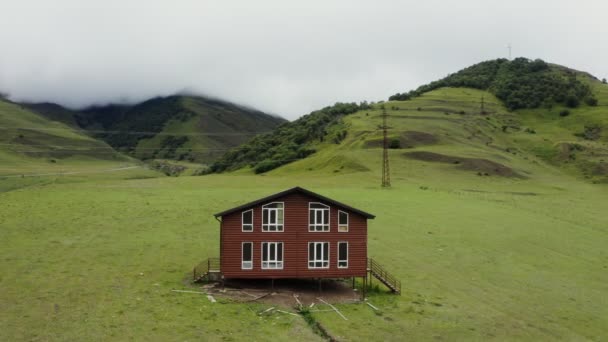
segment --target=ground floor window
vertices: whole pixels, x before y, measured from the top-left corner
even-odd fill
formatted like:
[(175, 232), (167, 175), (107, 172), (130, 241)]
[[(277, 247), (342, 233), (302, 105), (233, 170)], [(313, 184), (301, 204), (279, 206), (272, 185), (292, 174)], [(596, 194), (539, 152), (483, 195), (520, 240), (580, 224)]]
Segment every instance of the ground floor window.
[(348, 268), (348, 242), (338, 242), (338, 268)]
[(251, 242), (243, 242), (242, 245), (242, 269), (252, 269), (253, 267), (252, 257), (253, 249), (253, 243)]
[(329, 268), (329, 242), (309, 242), (308, 264), (309, 268)]
[(262, 269), (283, 269), (283, 242), (262, 242)]

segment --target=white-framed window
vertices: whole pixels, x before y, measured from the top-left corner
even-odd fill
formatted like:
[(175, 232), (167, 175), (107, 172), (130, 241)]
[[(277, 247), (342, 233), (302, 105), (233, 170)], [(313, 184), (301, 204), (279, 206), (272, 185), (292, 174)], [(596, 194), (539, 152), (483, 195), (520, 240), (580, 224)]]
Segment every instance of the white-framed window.
[(245, 232), (252, 232), (253, 230), (253, 209), (249, 209), (251, 210), (243, 211), (242, 214), (242, 231)]
[(349, 214), (346, 212), (342, 211), (338, 211), (338, 232), (348, 232), (349, 230)]
[(251, 242), (243, 242), (242, 245), (242, 264), (241, 268), (244, 270), (248, 270), (253, 269), (253, 243)]
[(329, 268), (329, 242), (309, 242), (308, 263), (308, 268)]
[(262, 231), (267, 232), (282, 232), (284, 227), (284, 203), (280, 202), (275, 202), (264, 205), (262, 208)]
[(283, 269), (283, 242), (262, 242), (262, 269)]
[(329, 219), (330, 207), (321, 203), (311, 202), (309, 205), (309, 231), (314, 232), (328, 232), (330, 229), (330, 223)]
[(337, 264), (338, 268), (348, 268), (348, 253), (349, 255), (348, 246), (348, 242), (338, 242), (337, 248), (338, 250), (338, 259), (337, 257), (338, 262)]

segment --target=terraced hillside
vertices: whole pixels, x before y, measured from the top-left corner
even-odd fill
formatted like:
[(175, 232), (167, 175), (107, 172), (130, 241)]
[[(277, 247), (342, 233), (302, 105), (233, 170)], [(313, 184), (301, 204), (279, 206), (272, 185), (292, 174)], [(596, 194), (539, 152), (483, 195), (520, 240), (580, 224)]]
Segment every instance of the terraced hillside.
[(0, 100), (0, 175), (15, 175), (24, 176), (38, 174), (55, 174), (98, 171), (128, 167), (135, 165), (134, 160), (119, 153), (106, 143), (95, 139), (61, 122), (51, 120), (37, 114), (20, 105), (4, 100)]
[(96, 137), (102, 139), (117, 150), (139, 159), (171, 159), (189, 162), (208, 163), (214, 160), (231, 148), (239, 145), (260, 133), (270, 131), (287, 120), (252, 109), (219, 100), (194, 96), (170, 96), (154, 98), (135, 105), (111, 105), (89, 108), (73, 112), (54, 104), (29, 104), (28, 107), (47, 117), (57, 119), (90, 131)]

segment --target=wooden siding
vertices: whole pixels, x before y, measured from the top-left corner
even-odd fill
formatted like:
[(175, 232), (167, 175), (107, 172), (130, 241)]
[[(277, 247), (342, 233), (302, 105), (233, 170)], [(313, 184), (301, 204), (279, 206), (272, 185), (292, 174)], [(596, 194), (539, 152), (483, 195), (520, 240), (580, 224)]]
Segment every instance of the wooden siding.
[[(243, 232), (241, 225), (241, 211), (235, 212), (222, 217), (221, 230), (221, 246), (220, 250), (221, 264), (221, 270), (225, 278), (339, 278), (366, 275), (367, 249), (367, 219), (361, 215), (342, 208), (333, 206), (300, 193), (292, 193), (273, 202), (284, 202), (284, 232), (262, 232), (262, 207), (265, 203), (242, 210), (254, 209), (254, 227), (253, 232)], [(330, 232), (308, 232), (309, 202), (319, 202), (330, 206)], [(261, 269), (262, 242), (283, 242), (283, 269)], [(308, 242), (329, 242), (329, 269), (308, 269)], [(242, 242), (253, 242), (253, 270), (241, 270), (241, 264)], [(338, 242), (348, 242), (348, 268), (338, 268)], [(338, 210), (349, 213), (349, 232), (338, 232)]]

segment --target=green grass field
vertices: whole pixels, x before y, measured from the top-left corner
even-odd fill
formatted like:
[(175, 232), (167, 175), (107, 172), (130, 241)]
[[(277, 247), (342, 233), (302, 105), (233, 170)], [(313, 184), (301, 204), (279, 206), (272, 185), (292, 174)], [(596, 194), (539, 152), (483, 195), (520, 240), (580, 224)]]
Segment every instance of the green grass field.
[[(580, 120), (605, 121), (603, 95), (599, 107), (581, 107), (565, 118), (555, 118), (558, 109), (508, 113), (491, 94), (471, 89), (439, 89), (408, 102), (387, 102), (392, 138), (400, 140), (402, 149), (390, 150), (392, 188), (380, 189), (379, 107), (344, 117), (349, 134), (341, 144), (324, 143), (313, 156), (256, 177), (249, 169), (230, 174), (195, 177), (161, 177), (158, 173), (138, 168), (99, 173), (100, 166), (79, 155), (70, 165), (89, 167), (92, 172), (60, 176), (0, 177), (0, 340), (269, 340), (321, 340), (301, 317), (286, 315), (258, 316), (268, 305), (234, 303), (223, 299), (213, 304), (201, 295), (170, 292), (174, 289), (190, 289), (191, 268), (206, 257), (218, 255), (219, 226), (211, 214), (293, 186), (301, 186), (377, 215), (369, 224), (369, 253), (403, 282), (402, 296), (391, 295), (382, 287), (370, 294), (369, 301), (381, 309), (377, 313), (365, 304), (339, 304), (348, 321), (329, 311), (312, 314), (338, 340), (554, 341), (605, 340), (608, 336), (608, 214), (608, 188), (601, 174), (584, 173), (584, 162), (603, 163), (606, 138), (588, 142), (572, 134), (582, 128)], [(585, 144), (588, 148), (566, 162), (558, 157), (560, 142)], [(464, 161), (456, 163), (412, 158), (411, 152), (435, 153)], [(2, 164), (16, 175), (29, 167), (16, 158)], [(518, 176), (499, 175), (481, 159), (504, 165)], [(481, 95), (490, 114), (486, 117), (478, 114)], [(502, 130), (508, 124), (519, 128)]]
[(218, 253), (218, 224), (211, 215), (215, 212), (294, 185), (304, 186), (378, 215), (369, 225), (369, 253), (403, 281), (402, 297), (381, 292), (370, 295), (370, 301), (382, 309), (378, 314), (362, 303), (338, 306), (350, 320), (344, 321), (333, 313), (317, 313), (313, 316), (342, 340), (435, 340), (514, 340), (601, 340), (607, 336), (608, 260), (605, 250), (608, 240), (605, 211), (608, 195), (606, 186), (586, 184), (568, 176), (549, 177), (544, 181), (481, 178), (467, 173), (434, 181), (432, 176), (423, 181), (394, 177), (392, 189), (379, 189), (377, 171), (337, 175), (299, 177), (297, 184), (289, 177), (237, 175), (119, 180), (114, 179), (50, 184), (1, 193), (0, 286), (0, 340), (150, 339), (155, 340), (266, 340), (270, 335), (280, 340), (305, 340), (317, 338), (301, 318), (285, 315), (261, 318), (255, 313), (265, 307), (258, 304), (211, 303), (203, 296), (169, 292), (173, 289), (187, 288), (192, 265)]

